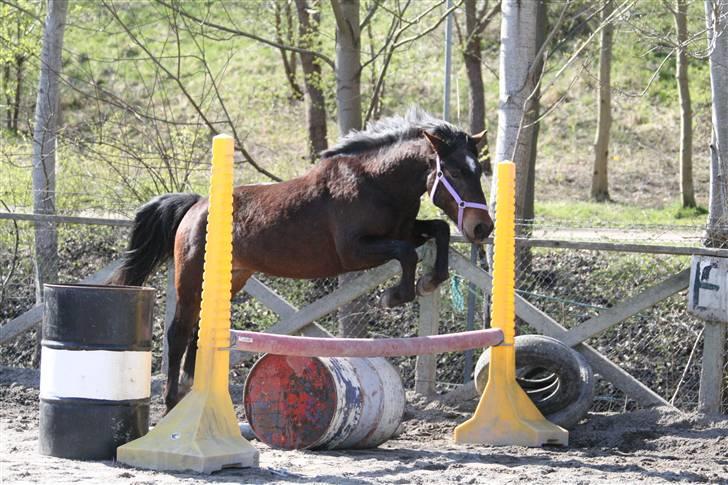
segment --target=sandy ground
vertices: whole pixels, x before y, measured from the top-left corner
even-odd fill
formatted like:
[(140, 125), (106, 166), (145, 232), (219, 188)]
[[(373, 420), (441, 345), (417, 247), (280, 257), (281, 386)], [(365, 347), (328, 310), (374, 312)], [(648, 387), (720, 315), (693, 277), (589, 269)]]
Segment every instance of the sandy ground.
[[(665, 409), (644, 410), (620, 415), (592, 415), (571, 432), (569, 448), (492, 447), (455, 445), (451, 440), (452, 428), (470, 414), (471, 402), (456, 410), (411, 394), (401, 435), (375, 450), (319, 452), (274, 450), (254, 440), (261, 453), (260, 469), (228, 469), (208, 476), (186, 473), (162, 473), (134, 469), (109, 461), (88, 463), (38, 455), (38, 371), (0, 367), (0, 483), (96, 483), (119, 484), (214, 483), (308, 483), (341, 484), (398, 483), (637, 483), (689, 482), (728, 483), (728, 417), (716, 419), (678, 413)], [(159, 419), (162, 409), (157, 395), (153, 401), (152, 421)], [(233, 386), (233, 401), (240, 403), (239, 386)]]

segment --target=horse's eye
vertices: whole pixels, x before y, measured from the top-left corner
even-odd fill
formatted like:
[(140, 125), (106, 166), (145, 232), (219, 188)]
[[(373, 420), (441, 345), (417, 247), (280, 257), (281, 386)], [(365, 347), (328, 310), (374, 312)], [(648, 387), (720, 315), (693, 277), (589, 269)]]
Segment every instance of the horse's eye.
[(451, 170), (449, 173), (452, 178), (455, 179), (459, 179), (461, 178), (461, 174), (460, 171), (456, 170)]

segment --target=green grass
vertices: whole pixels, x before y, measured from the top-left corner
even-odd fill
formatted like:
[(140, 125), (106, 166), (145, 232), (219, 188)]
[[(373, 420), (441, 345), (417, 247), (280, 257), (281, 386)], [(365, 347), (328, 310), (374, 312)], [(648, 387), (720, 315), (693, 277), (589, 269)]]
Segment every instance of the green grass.
[[(587, 202), (594, 126), (594, 101), (598, 45), (596, 41), (584, 52), (585, 69), (569, 68), (550, 89), (544, 91), (543, 107), (556, 107), (541, 123), (536, 188), (538, 218), (585, 225), (658, 224), (703, 225), (705, 217), (702, 209), (680, 210), (678, 204), (658, 207), (677, 192), (669, 182), (675, 179), (678, 123), (672, 60), (666, 63), (652, 84), (650, 78), (665, 56), (663, 50), (653, 50), (654, 42), (625, 23), (619, 23), (615, 37), (613, 73), (615, 122), (612, 132), (610, 175), (613, 197), (623, 204), (595, 204)], [(73, 213), (89, 208), (100, 211), (130, 212), (151, 196), (175, 189), (206, 192), (209, 158), (206, 128), (170, 128), (157, 134), (151, 124), (126, 117), (113, 107), (96, 105), (74, 90), (64, 88), (64, 119), (69, 128), (67, 137), (82, 137), (82, 144), (65, 144), (58, 157), (58, 210)], [(291, 102), (278, 51), (246, 38), (198, 39), (239, 134), (253, 158), (265, 168), (287, 180), (308, 170), (304, 104)], [(80, 3), (72, 10), (66, 36), (64, 73), (70, 78), (93, 79), (132, 105), (146, 106), (151, 92), (169, 97), (163, 115), (180, 122), (200, 121), (173, 81), (157, 73), (144, 54), (112, 20), (106, 10), (95, 3)], [(383, 97), (383, 115), (402, 112), (412, 103), (438, 113), (442, 105), (442, 28), (398, 51), (390, 63)], [(118, 3), (119, 15), (173, 74), (176, 68), (177, 38), (166, 28), (168, 11), (153, 2)], [(15, 206), (30, 206), (30, 141), (5, 138), (0, 143), (0, 184), (5, 188), (4, 201)], [(240, 28), (268, 38), (274, 37), (273, 11), (265, 1), (226, 4), (186, 3), (185, 10), (227, 24), (227, 10)], [(707, 145), (710, 93), (706, 61), (691, 60), (691, 88), (695, 110), (696, 194), (703, 205), (706, 198), (706, 165), (698, 162), (698, 147)], [(484, 38), (486, 113), (494, 150), (497, 119), (498, 80), (493, 71), (498, 63), (499, 21), (487, 27)], [(200, 51), (183, 28), (179, 40), (181, 77), (192, 96), (199, 99), (209, 83), (201, 68)], [(467, 125), (467, 75), (458, 48), (453, 51), (452, 119), (462, 126)], [(639, 2), (639, 21), (667, 35), (673, 30), (672, 19), (658, 0)], [(326, 65), (322, 73), (327, 99), (329, 144), (336, 142), (334, 74)], [(333, 18), (327, 6), (322, 17), (321, 49), (328, 57), (335, 57)], [(550, 57), (548, 79), (584, 39), (585, 33), (571, 40)], [(390, 18), (382, 12), (372, 20), (375, 52), (388, 31)], [(361, 75), (365, 109), (381, 64), (378, 60), (376, 72), (370, 63)], [(265, 182), (265, 178), (243, 163), (236, 167), (235, 183)], [(690, 32), (702, 29), (702, 3), (690, 3)], [(200, 103), (212, 120), (222, 119), (217, 101), (209, 95)], [(160, 155), (159, 145), (181, 165), (174, 174), (168, 173)], [(420, 218), (442, 217), (440, 212), (424, 198)], [(97, 118), (107, 120), (103, 130), (90, 131), (86, 124)], [(414, 18), (427, 6), (427, 2), (415, 2), (407, 17)], [(363, 60), (369, 59), (370, 39), (363, 33)], [(437, 12), (412, 30), (421, 31), (435, 19)], [(187, 163), (191, 165), (189, 178), (182, 177)], [(170, 151), (169, 145), (187, 148)]]
[(701, 207), (688, 209), (682, 208), (677, 202), (661, 208), (646, 208), (616, 203), (605, 203), (570, 201), (550, 201), (548, 202), (537, 202), (535, 210), (537, 219), (545, 221), (564, 221), (572, 223), (577, 226), (582, 225), (597, 225), (601, 222), (611, 225), (672, 225), (699, 226), (705, 224), (707, 211)]

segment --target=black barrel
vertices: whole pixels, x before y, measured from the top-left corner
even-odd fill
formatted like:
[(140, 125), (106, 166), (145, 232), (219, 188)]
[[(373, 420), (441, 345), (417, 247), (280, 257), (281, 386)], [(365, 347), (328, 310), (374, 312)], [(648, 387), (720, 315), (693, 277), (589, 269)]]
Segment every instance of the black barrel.
[(152, 314), (155, 294), (151, 287), (79, 285), (45, 285), (40, 390), (40, 453), (52, 456), (77, 459), (113, 459), (118, 446), (144, 435), (148, 430), (149, 404), (151, 385)]

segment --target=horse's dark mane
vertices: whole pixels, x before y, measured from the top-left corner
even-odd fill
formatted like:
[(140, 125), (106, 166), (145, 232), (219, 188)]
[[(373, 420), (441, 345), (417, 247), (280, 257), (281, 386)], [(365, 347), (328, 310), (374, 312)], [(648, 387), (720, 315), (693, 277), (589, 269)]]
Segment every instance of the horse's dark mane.
[(324, 159), (336, 156), (354, 155), (389, 146), (404, 141), (421, 137), (424, 130), (432, 133), (447, 142), (453, 141), (463, 134), (462, 130), (443, 120), (435, 118), (420, 108), (414, 107), (409, 109), (405, 116), (392, 116), (368, 123), (365, 130), (351, 132), (340, 140), (338, 144), (333, 147), (322, 152), (320, 156)]

